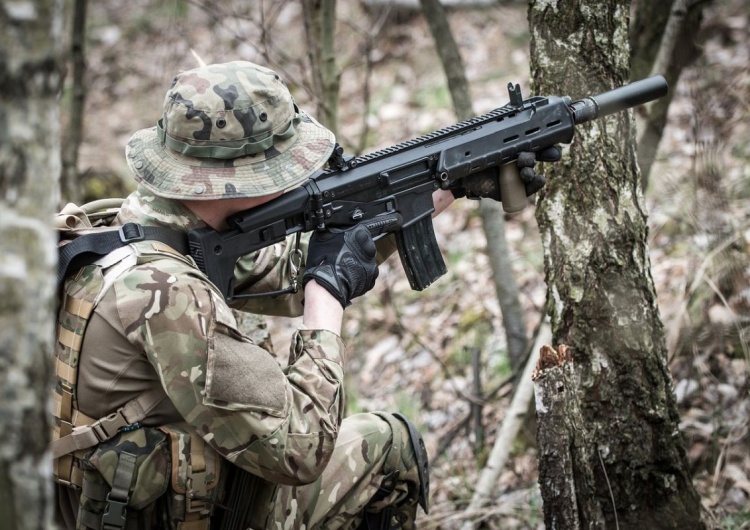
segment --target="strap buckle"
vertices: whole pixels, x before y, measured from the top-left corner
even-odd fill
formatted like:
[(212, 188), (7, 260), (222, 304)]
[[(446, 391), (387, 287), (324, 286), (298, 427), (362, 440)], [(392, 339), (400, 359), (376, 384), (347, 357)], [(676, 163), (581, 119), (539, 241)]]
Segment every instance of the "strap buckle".
[(125, 528), (127, 523), (127, 499), (124, 501), (117, 500), (112, 498), (112, 492), (107, 494), (106, 501), (106, 507), (105, 511), (102, 515), (101, 530), (118, 529)]
[(206, 511), (208, 508), (206, 501), (207, 495), (206, 480), (207, 482), (207, 475), (205, 471), (193, 471), (192, 465), (188, 465), (187, 472), (186, 491), (185, 495), (186, 501), (186, 511), (189, 513)]
[(119, 228), (118, 232), (120, 240), (124, 243), (127, 244), (145, 239), (145, 233), (142, 225), (132, 222), (128, 222)]
[(97, 421), (90, 426), (99, 443), (102, 443), (114, 437), (122, 428), (129, 427), (132, 425), (124, 416), (122, 407), (115, 412)]

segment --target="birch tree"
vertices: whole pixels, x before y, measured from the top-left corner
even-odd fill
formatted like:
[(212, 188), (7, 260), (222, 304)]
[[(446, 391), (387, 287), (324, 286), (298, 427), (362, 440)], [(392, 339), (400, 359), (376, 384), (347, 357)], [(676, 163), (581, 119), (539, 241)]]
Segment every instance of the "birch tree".
[[(564, 152), (563, 161), (544, 171), (549, 179), (536, 211), (544, 248), (548, 310), (555, 344), (567, 345), (565, 367), (574, 373), (565, 380), (567, 401), (557, 404), (567, 409), (564, 423), (552, 426), (539, 416), (540, 485), (545, 506), (545, 522), (548, 528), (701, 529), (700, 500), (691, 482), (666, 355), (665, 333), (660, 319), (650, 265), (647, 240), (647, 218), (641, 190), (632, 112), (624, 112), (580, 126), (574, 141)], [(532, 0), (529, 7), (533, 93), (571, 96), (575, 99), (626, 84), (630, 78), (628, 32), (629, 0), (588, 0), (554, 3)], [(559, 511), (549, 509), (564, 498), (572, 499), (572, 518), (561, 520)], [(571, 476), (565, 485), (554, 472), (560, 459), (569, 459)]]
[(2, 393), (0, 409), (0, 518), (3, 528), (45, 529), (50, 526), (52, 507), (51, 465), (46, 455), (49, 427), (47, 411), (54, 319), (53, 302), (55, 283), (53, 271), (57, 255), (51, 220), (57, 201), (55, 194), (60, 169), (59, 122), (57, 97), (60, 80), (58, 53), (61, 37), (61, 2), (54, 0), (0, 2), (0, 386)]

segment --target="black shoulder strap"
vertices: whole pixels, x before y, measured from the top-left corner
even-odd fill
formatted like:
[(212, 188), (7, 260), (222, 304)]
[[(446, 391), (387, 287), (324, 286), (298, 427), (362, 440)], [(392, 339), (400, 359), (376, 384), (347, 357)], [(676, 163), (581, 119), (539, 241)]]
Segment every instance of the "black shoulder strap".
[(189, 255), (187, 235), (167, 228), (143, 226), (132, 222), (124, 225), (117, 230), (111, 230), (81, 235), (67, 244), (59, 248), (59, 255), (57, 279), (57, 284), (61, 285), (68, 273), (79, 269), (94, 262), (98, 259), (123, 246), (142, 240), (157, 240), (169, 246), (178, 252), (185, 255)]

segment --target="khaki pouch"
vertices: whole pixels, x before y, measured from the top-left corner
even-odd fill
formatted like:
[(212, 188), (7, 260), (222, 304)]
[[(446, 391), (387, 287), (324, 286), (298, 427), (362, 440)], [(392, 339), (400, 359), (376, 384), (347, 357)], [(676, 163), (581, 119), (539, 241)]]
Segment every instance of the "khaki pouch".
[(225, 474), (220, 472), (222, 465), (221, 457), (199, 436), (193, 430), (177, 424), (173, 424), (160, 428), (168, 437), (170, 443), (171, 463), (170, 488), (165, 500), (170, 527), (179, 530), (199, 530), (208, 529), (210, 517), (215, 505), (222, 499)]

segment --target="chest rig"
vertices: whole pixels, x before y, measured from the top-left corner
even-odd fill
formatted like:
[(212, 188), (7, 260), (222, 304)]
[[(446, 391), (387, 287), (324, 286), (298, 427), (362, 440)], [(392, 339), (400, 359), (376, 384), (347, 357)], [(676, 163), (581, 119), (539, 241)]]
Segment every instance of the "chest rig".
[[(95, 251), (104, 256), (78, 269), (73, 276), (63, 282), (56, 329), (55, 380), (52, 441), (49, 446), (53, 461), (53, 473), (57, 483), (76, 492), (80, 501), (75, 528), (135, 529), (140, 528), (172, 528), (178, 530), (203, 530), (209, 528), (211, 511), (223, 489), (220, 457), (192, 430), (182, 423), (155, 428), (143, 427), (140, 422), (167, 396), (160, 386), (143, 392), (106, 417), (93, 419), (80, 411), (76, 393), (80, 356), (86, 329), (98, 304), (117, 279), (135, 265), (159, 259), (178, 259), (193, 267), (191, 261), (165, 243), (140, 238), (134, 244), (124, 240), (113, 250), (106, 252), (99, 246)], [(58, 226), (63, 225), (63, 238), (74, 236), (73, 242), (85, 239), (76, 234), (96, 232), (85, 212), (78, 210), (72, 214), (79, 220), (71, 220), (69, 211), (63, 210), (63, 221), (58, 215)], [(106, 223), (108, 216), (101, 216), (95, 223)], [(117, 234), (123, 229), (106, 232)]]

